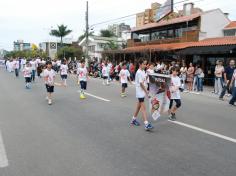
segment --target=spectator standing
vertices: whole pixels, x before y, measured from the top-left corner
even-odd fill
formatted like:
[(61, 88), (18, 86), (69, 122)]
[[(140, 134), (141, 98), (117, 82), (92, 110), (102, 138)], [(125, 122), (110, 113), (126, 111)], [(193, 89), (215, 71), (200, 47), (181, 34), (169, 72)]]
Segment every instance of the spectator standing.
[(187, 79), (188, 87), (188, 91), (192, 91), (193, 90), (193, 86), (194, 72), (195, 70), (192, 63), (191, 64), (190, 62), (189, 67), (187, 71)]
[(223, 89), (219, 98), (221, 100), (223, 100), (224, 95), (225, 97), (226, 91), (226, 90), (228, 91), (228, 95), (229, 97), (232, 92), (230, 90), (230, 86), (232, 78), (235, 68), (235, 60), (231, 59), (228, 67), (226, 67), (224, 74), (224, 84)]
[(223, 87), (223, 76), (222, 78), (224, 71), (223, 62), (221, 61), (217, 61), (217, 64), (215, 68), (215, 84), (214, 88), (215, 88), (214, 90), (215, 94), (216, 94), (220, 95), (222, 91)]

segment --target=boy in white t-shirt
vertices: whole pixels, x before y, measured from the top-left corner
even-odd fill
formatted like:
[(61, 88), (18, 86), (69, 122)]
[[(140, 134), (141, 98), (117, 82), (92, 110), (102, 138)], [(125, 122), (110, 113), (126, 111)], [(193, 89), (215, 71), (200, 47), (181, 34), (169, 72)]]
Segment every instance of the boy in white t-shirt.
[(83, 59), (81, 62), (81, 68), (80, 66), (77, 70), (78, 80), (78, 82), (80, 82), (81, 91), (80, 96), (81, 99), (85, 99), (86, 98), (84, 94), (85, 94), (85, 91), (87, 88), (88, 72), (86, 67), (85, 66), (85, 62)]
[(67, 61), (65, 59), (60, 66), (60, 73), (62, 81), (62, 85), (66, 87), (67, 86), (67, 82), (68, 68), (67, 63), (66, 65)]
[(48, 61), (46, 64), (46, 68), (43, 72), (43, 75), (46, 87), (47, 92), (47, 96), (48, 104), (51, 105), (52, 105), (52, 94), (54, 91), (54, 83), (56, 74), (54, 70), (52, 68), (52, 62)]
[[(178, 76), (179, 70), (179, 68), (177, 67), (173, 67), (172, 70), (171, 80), (170, 91), (171, 96), (169, 108), (169, 115), (170, 113), (169, 119), (173, 121), (177, 120), (176, 119), (176, 114), (175, 116), (177, 109), (181, 107), (181, 98), (180, 94), (181, 80)], [(175, 100), (176, 105), (174, 107), (173, 104)]]
[(146, 67), (147, 63), (146, 61), (140, 60), (139, 63), (139, 68), (136, 74), (135, 79), (136, 93), (136, 97), (138, 100), (135, 112), (131, 122), (131, 125), (138, 126), (140, 126), (140, 124), (137, 120), (137, 117), (140, 110), (142, 113), (143, 119), (145, 126), (145, 130), (149, 131), (149, 130), (153, 129), (153, 128), (152, 124), (148, 122), (147, 114), (146, 110), (145, 101), (144, 103), (145, 96), (149, 97), (147, 88), (146, 75), (145, 71), (144, 71)]
[(31, 66), (29, 62), (28, 61), (22, 71), (23, 73), (23, 77), (24, 75), (26, 86), (25, 84), (26, 89), (30, 89), (31, 77), (32, 71)]
[(126, 64), (127, 63), (123, 63), (122, 65), (122, 69), (119, 74), (120, 80), (122, 87), (121, 95), (122, 99), (124, 97), (126, 97), (125, 90), (128, 86), (128, 79), (131, 84), (130, 73), (127, 69)]
[(102, 69), (103, 83), (103, 85), (109, 85), (109, 78), (108, 80), (109, 76), (109, 70), (108, 65), (109, 64), (105, 63)]

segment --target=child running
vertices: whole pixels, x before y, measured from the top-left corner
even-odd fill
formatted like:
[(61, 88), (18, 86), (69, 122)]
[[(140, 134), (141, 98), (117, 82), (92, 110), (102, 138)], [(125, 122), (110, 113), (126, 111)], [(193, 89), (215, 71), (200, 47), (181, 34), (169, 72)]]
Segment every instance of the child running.
[(48, 104), (51, 105), (52, 105), (52, 94), (54, 91), (54, 83), (56, 74), (54, 70), (52, 68), (52, 62), (50, 61), (49, 60), (46, 64), (46, 68), (43, 73), (43, 75), (46, 87), (47, 92), (47, 96), (46, 99), (48, 100)]
[(136, 97), (138, 100), (135, 112), (131, 122), (131, 125), (138, 126), (140, 126), (140, 124), (137, 119), (137, 118), (139, 111), (141, 111), (145, 127), (145, 130), (148, 131), (152, 129), (154, 129), (153, 128), (152, 124), (148, 122), (146, 108), (144, 100), (145, 100), (145, 96), (149, 97), (148, 95), (146, 79), (146, 74), (144, 70), (145, 70), (147, 63), (146, 61), (140, 60), (139, 63), (139, 68), (137, 72), (135, 77), (136, 93)]
[(25, 86), (26, 89), (30, 89), (30, 85), (31, 81), (32, 71), (31, 66), (29, 62), (27, 62), (25, 67), (23, 69), (23, 77), (24, 75), (26, 85)]
[[(181, 79), (178, 77), (179, 69), (178, 67), (173, 67), (172, 70), (171, 81), (170, 90), (171, 96), (169, 108), (169, 116), (170, 114), (169, 118), (170, 120), (175, 121), (176, 119), (176, 113), (177, 109), (181, 107), (181, 99), (180, 95)], [(174, 107), (173, 104), (175, 100), (176, 105)]]
[(67, 82), (68, 68), (67, 63), (66, 65), (67, 61), (65, 60), (64, 59), (60, 67), (60, 72), (62, 81), (62, 85), (66, 87), (67, 86)]
[(77, 72), (78, 78), (78, 82), (80, 82), (81, 91), (80, 95), (80, 99), (84, 99), (86, 98), (85, 95), (85, 90), (87, 89), (87, 85), (88, 73), (87, 68), (85, 66), (85, 60), (83, 60), (81, 61), (81, 65), (78, 69)]
[(128, 86), (128, 79), (131, 84), (130, 74), (128, 70), (127, 71), (126, 63), (123, 63), (122, 65), (122, 69), (119, 74), (120, 80), (122, 87), (121, 96), (122, 98), (126, 97), (125, 90)]

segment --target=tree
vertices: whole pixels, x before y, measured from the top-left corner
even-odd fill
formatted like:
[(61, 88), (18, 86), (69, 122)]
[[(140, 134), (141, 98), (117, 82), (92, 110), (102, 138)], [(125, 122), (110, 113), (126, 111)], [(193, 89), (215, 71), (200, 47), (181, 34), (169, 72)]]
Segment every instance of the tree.
[(72, 46), (67, 46), (60, 48), (58, 52), (57, 53), (57, 57), (60, 58), (65, 58), (63, 57), (68, 58), (72, 57), (71, 58), (77, 57), (75, 58), (81, 58), (83, 56), (83, 52), (81, 48), (76, 47)]
[[(80, 35), (78, 39), (78, 42), (81, 42), (86, 36), (86, 32), (83, 33), (85, 34)], [(94, 36), (94, 31), (92, 31), (88, 33), (88, 36)]]
[(109, 41), (109, 42), (105, 44), (104, 49), (105, 50), (117, 50), (119, 47), (117, 43), (118, 42), (113, 41)]
[(63, 41), (63, 37), (64, 37), (71, 33), (73, 31), (66, 28), (68, 27), (66, 26), (62, 24), (63, 25), (58, 26), (60, 25), (56, 26), (59, 28), (57, 29), (55, 29), (51, 30), (50, 35), (57, 37), (60, 37), (61, 41), (61, 45), (60, 45), (62, 48)]
[(103, 37), (116, 37), (116, 36), (112, 31), (105, 29), (106, 30), (103, 29), (101, 30), (100, 31), (100, 36)]

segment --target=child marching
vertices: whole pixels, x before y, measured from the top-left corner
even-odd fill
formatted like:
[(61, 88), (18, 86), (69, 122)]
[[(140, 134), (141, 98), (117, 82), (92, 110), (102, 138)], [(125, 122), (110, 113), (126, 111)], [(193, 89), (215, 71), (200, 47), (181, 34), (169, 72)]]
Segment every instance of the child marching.
[(130, 74), (128, 70), (127, 71), (126, 63), (123, 63), (122, 65), (122, 69), (119, 74), (120, 80), (120, 82), (122, 86), (121, 96), (122, 98), (127, 96), (126, 95), (125, 91), (128, 86), (128, 79), (131, 84)]
[(30, 85), (31, 81), (32, 71), (31, 66), (29, 62), (27, 62), (25, 67), (23, 69), (23, 75), (25, 79), (25, 85), (26, 83), (25, 87), (26, 89), (30, 89)]
[(109, 71), (107, 62), (106, 61), (102, 69), (103, 83), (103, 85), (109, 85), (109, 78), (108, 80), (109, 76)]
[(46, 64), (46, 68), (43, 72), (43, 75), (44, 79), (47, 92), (47, 96), (46, 99), (48, 100), (48, 104), (51, 105), (52, 105), (52, 95), (54, 92), (54, 83), (56, 74), (54, 70), (52, 68), (52, 62), (48, 61)]
[(140, 124), (137, 119), (138, 113), (139, 115), (139, 111), (141, 111), (145, 127), (145, 130), (148, 131), (154, 128), (151, 123), (149, 122), (148, 121), (146, 108), (145, 103), (145, 98), (146, 96), (149, 97), (147, 88), (146, 75), (145, 70), (147, 63), (146, 61), (140, 60), (139, 63), (139, 68), (137, 72), (135, 77), (136, 93), (136, 97), (138, 100), (136, 107), (136, 109), (133, 117), (131, 123), (131, 125), (138, 126), (140, 126)]
[[(175, 121), (176, 119), (176, 113), (177, 109), (181, 107), (181, 98), (180, 93), (181, 83), (181, 79), (178, 77), (179, 69), (178, 67), (173, 67), (172, 70), (171, 80), (170, 91), (171, 96), (170, 100), (169, 111), (169, 116), (170, 114), (169, 118), (170, 120)], [(177, 105), (173, 105), (174, 101), (176, 104)]]
[(80, 89), (81, 87), (80, 95), (80, 99), (84, 99), (86, 98), (85, 96), (85, 92), (87, 88), (88, 72), (86, 67), (85, 66), (85, 60), (82, 60), (81, 63), (80, 67), (78, 67), (77, 71), (78, 79), (78, 83), (80, 83)]
[(67, 80), (68, 70), (67, 61), (65, 60), (64, 59), (60, 67), (60, 72), (62, 81), (62, 85), (66, 87), (67, 85)]

